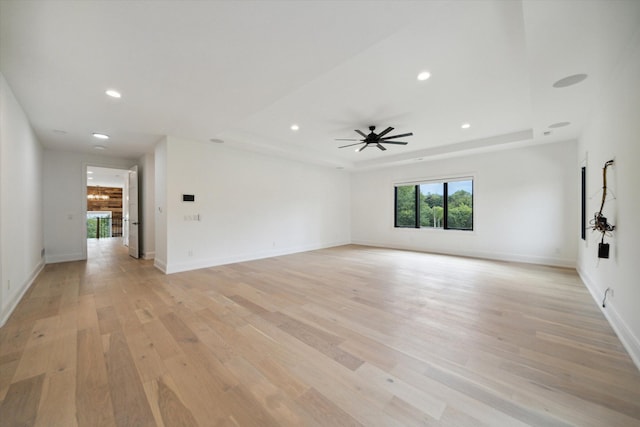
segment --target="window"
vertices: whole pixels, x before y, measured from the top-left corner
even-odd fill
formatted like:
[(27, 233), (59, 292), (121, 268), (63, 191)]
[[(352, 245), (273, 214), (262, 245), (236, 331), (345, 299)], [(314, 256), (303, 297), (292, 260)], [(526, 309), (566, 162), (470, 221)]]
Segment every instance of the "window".
[(416, 186), (403, 186), (395, 187), (395, 207), (396, 205), (395, 213), (395, 227), (416, 227)]
[(395, 228), (431, 228), (465, 230), (473, 230), (473, 180), (469, 178), (464, 178), (445, 181), (435, 181), (406, 185), (395, 185)]

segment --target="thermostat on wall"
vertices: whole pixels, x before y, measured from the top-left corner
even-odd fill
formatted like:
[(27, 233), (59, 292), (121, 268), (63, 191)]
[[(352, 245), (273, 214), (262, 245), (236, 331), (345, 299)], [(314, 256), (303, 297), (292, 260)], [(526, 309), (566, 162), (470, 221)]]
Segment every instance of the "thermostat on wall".
[(195, 200), (195, 195), (191, 194), (183, 194), (182, 197), (182, 201), (185, 202), (194, 202)]

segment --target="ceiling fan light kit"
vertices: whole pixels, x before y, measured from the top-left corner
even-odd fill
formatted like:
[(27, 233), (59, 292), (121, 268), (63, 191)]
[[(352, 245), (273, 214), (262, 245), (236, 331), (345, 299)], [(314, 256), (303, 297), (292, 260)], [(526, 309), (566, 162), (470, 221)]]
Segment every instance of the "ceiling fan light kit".
[(374, 145), (382, 151), (386, 151), (386, 148), (382, 144), (408, 145), (408, 142), (391, 140), (393, 139), (411, 136), (414, 134), (411, 132), (397, 135), (387, 136), (386, 135), (395, 129), (392, 127), (388, 127), (383, 131), (378, 134), (374, 133), (376, 127), (372, 125), (368, 127), (370, 132), (368, 135), (357, 129), (354, 131), (364, 138), (362, 139), (335, 139), (339, 141), (360, 141), (353, 144), (348, 144), (337, 148), (344, 148), (364, 144), (355, 151), (360, 152), (370, 145)]

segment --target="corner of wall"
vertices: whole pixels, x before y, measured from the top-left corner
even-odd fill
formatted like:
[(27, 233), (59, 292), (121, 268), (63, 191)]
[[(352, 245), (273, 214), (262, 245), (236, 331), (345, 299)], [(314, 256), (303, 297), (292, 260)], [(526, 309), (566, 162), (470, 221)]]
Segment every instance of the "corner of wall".
[(167, 268), (166, 263), (156, 258), (154, 260), (154, 267), (156, 268), (165, 274), (169, 274), (167, 272)]

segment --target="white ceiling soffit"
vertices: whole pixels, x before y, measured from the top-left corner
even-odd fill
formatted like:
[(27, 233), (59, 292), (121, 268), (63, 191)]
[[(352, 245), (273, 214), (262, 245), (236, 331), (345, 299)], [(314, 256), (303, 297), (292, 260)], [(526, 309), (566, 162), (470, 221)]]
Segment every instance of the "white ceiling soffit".
[[(0, 1), (0, 67), (46, 148), (91, 152), (96, 144), (106, 146), (100, 154), (133, 158), (150, 151), (163, 134), (200, 141), (224, 139), (224, 146), (261, 152), (329, 166), (353, 169), (380, 167), (421, 158), (432, 158), (530, 144), (562, 141), (577, 138), (607, 78), (638, 34), (640, 1), (601, 1), (583, 2), (537, 1), (175, 1), (157, 2), (135, 1)], [(358, 153), (335, 138), (357, 138), (354, 128), (367, 132), (368, 125), (396, 128), (391, 134), (414, 132), (407, 146), (389, 145), (384, 152), (372, 147)], [(578, 85), (560, 89), (551, 88), (556, 80), (580, 72), (590, 76)], [(111, 87), (124, 94), (117, 101), (103, 94)], [(567, 121), (571, 124), (544, 135), (550, 124)], [(421, 70), (430, 70), (432, 78), (421, 82), (415, 78)], [(94, 132), (109, 134), (110, 140), (98, 141), (90, 135)], [(466, 121), (472, 127), (460, 129)], [(296, 122), (299, 131), (289, 129)]]
[(91, 166), (87, 166), (87, 185), (90, 186), (124, 188), (125, 181), (128, 177), (128, 170), (117, 169)]

